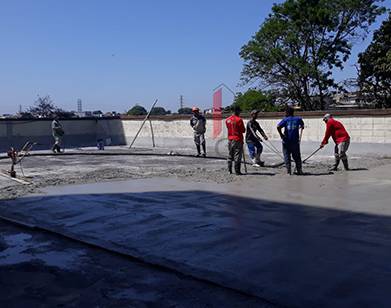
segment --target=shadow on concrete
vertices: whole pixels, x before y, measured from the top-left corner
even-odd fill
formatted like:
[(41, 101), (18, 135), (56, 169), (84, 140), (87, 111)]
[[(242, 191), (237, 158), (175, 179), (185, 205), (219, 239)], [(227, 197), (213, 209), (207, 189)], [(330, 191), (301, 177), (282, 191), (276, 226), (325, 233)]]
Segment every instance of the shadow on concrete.
[[(165, 267), (178, 272), (257, 296), (279, 305), (293, 307), (389, 307), (391, 303), (389, 295), (391, 280), (391, 217), (350, 212), (339, 209), (322, 208), (297, 204), (282, 203), (202, 191), (172, 191), (164, 192), (65, 195), (41, 197), (29, 197), (0, 203), (0, 215), (16, 220), (87, 243), (136, 258), (145, 262)], [(330, 204), (330, 207), (341, 207), (341, 204)]]

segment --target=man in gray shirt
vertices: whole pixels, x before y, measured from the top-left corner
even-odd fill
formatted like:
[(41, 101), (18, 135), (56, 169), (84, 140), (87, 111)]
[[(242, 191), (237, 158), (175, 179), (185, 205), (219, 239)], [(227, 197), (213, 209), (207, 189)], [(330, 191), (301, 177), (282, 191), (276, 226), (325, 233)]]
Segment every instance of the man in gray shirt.
[(56, 115), (51, 125), (52, 131), (52, 135), (54, 139), (55, 142), (53, 146), (52, 147), (52, 151), (55, 153), (59, 153), (61, 152), (62, 138), (63, 140), (64, 131), (62, 125), (59, 121), (58, 118), (60, 118)]
[(203, 151), (202, 156), (206, 158), (206, 144), (205, 140), (206, 124), (206, 119), (202, 114), (201, 116), (200, 111), (198, 107), (194, 107), (192, 108), (193, 116), (190, 121), (190, 124), (193, 129), (194, 136), (194, 140), (197, 150), (197, 157), (201, 156), (201, 145)]

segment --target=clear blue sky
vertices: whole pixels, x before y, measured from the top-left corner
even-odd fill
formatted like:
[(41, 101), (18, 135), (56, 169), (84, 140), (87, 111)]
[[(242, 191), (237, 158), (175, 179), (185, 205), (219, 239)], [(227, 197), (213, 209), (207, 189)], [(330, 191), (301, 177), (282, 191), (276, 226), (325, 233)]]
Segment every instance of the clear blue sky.
[[(148, 0), (142, 1), (116, 0), (0, 0), (0, 114), (16, 112), (20, 103), (24, 109), (32, 105), (38, 95), (51, 95), (57, 105), (68, 110), (75, 110), (77, 98), (82, 98), (84, 110), (123, 111), (137, 103), (147, 107), (158, 97), (161, 105), (176, 112), (179, 104), (179, 95), (184, 95), (186, 106), (198, 105), (205, 108), (211, 105), (213, 88), (223, 81), (235, 91), (244, 90), (237, 87), (243, 62), (238, 55), (241, 46), (248, 41), (268, 14), (273, 3), (283, 1), (255, 0), (200, 0), (196, 1), (174, 0)], [(358, 44), (345, 71), (336, 73), (338, 79), (353, 76), (355, 70), (349, 65), (355, 62), (358, 50), (364, 49), (370, 39)], [(386, 0), (385, 5), (391, 8), (391, 0)]]

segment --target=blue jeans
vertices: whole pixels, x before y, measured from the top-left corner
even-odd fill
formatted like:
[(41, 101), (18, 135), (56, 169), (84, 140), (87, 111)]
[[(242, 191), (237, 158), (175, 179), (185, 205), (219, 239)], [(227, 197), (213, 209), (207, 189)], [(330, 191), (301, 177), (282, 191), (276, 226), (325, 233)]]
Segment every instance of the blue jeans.
[(297, 171), (298, 173), (302, 173), (302, 164), (300, 148), (300, 144), (299, 142), (291, 143), (287, 142), (283, 142), (282, 146), (283, 150), (285, 165), (289, 174), (291, 174), (291, 156), (295, 162)]
[(255, 158), (257, 161), (258, 162), (260, 161), (260, 157), (263, 151), (263, 147), (261, 143), (259, 142), (250, 142), (252, 143), (247, 143), (247, 145), (249, 153), (250, 158), (253, 159)]

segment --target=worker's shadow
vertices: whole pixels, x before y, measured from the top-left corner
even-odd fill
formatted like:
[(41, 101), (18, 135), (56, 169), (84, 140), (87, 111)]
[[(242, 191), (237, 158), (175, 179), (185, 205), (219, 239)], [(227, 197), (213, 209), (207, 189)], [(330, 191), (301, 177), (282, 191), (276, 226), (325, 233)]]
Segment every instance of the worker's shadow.
[(367, 171), (370, 169), (366, 168), (350, 168), (348, 171), (348, 172), (353, 171)]
[[(338, 171), (326, 171), (324, 172), (320, 172), (316, 173), (312, 172), (305, 172), (300, 176), (319, 176), (332, 175), (336, 173), (338, 173)], [(351, 169), (350, 169), (346, 172), (355, 171), (368, 171), (368, 169), (366, 168), (353, 168)]]
[(275, 176), (276, 174), (277, 173), (263, 172), (251, 172), (251, 171), (244, 174), (249, 175), (265, 176)]
[(333, 175), (334, 173), (335, 172), (327, 171), (325, 172), (316, 172), (318, 173), (312, 172), (302, 172), (304, 173), (299, 176), (320, 176)]

